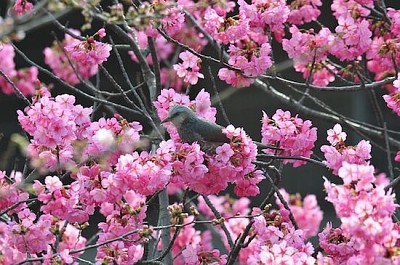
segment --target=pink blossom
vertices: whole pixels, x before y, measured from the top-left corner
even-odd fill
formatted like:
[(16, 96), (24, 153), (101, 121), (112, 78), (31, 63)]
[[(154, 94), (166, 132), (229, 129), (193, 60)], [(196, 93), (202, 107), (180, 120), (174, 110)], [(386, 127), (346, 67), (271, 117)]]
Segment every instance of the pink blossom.
[[(324, 184), (327, 194), (326, 199), (334, 205), (336, 213), (341, 221), (341, 228), (336, 230), (341, 233), (338, 241), (332, 240), (332, 236), (327, 234), (332, 232), (332, 228), (320, 234), (320, 244), (326, 252), (331, 254), (333, 259), (338, 262), (345, 260), (355, 260), (360, 259), (365, 260), (372, 264), (379, 260), (387, 260), (386, 252), (388, 247), (393, 246), (400, 236), (396, 227), (392, 220), (391, 216), (397, 207), (393, 200), (394, 196), (391, 191), (385, 191), (385, 186), (377, 183), (374, 175), (374, 167), (366, 165), (350, 164), (344, 162), (342, 167), (339, 170), (339, 177), (343, 178), (344, 185), (331, 184), (327, 179)], [(338, 255), (331, 251), (340, 251), (340, 255)]]
[(110, 56), (110, 52), (112, 48), (111, 45), (95, 41), (93, 37), (88, 37), (84, 40), (76, 43), (66, 45), (65, 48), (66, 51), (72, 60), (78, 62), (84, 66), (90, 66), (102, 64)]
[(334, 174), (337, 174), (340, 167), (342, 167), (342, 163), (346, 162), (354, 164), (365, 165), (371, 157), (371, 146), (369, 141), (362, 140), (355, 146), (346, 146), (344, 142), (346, 136), (345, 132), (342, 132), (342, 128), (337, 125), (336, 124), (334, 128), (329, 130), (328, 136), (328, 140), (331, 144), (330, 146), (326, 145), (321, 146), (321, 150), (324, 154), (326, 160), (324, 161), (328, 167), (332, 169)]
[[(75, 97), (66, 95), (60, 95), (55, 98), (44, 96), (39, 99), (31, 106), (26, 107), (23, 112), (18, 109), (18, 119), (22, 127), (29, 135), (33, 137), (28, 147), (28, 154), (32, 159), (32, 163), (41, 170), (54, 169), (58, 158), (61, 166), (66, 166), (72, 162), (72, 144), (82, 136), (78, 133), (90, 123), (91, 108), (84, 108), (79, 105), (74, 105)], [(85, 116), (82, 115), (84, 111)]]
[[(284, 190), (280, 188), (280, 192), (288, 203), (289, 207), (292, 212), (295, 219), (300, 229), (304, 230), (304, 237), (307, 238), (317, 235), (319, 228), (321, 222), (323, 217), (323, 213), (317, 203), (315, 195), (308, 195), (304, 197), (304, 200), (302, 200), (299, 194), (291, 195)], [(284, 209), (284, 207), (280, 200), (277, 197), (276, 202), (280, 209)]]
[[(97, 73), (98, 69), (98, 63), (91, 64), (86, 61), (80, 61), (80, 59), (76, 58), (71, 62), (68, 58), (63, 51), (61, 47), (55, 42), (52, 47), (45, 48), (43, 52), (45, 56), (45, 63), (50, 66), (53, 72), (62, 79), (69, 83), (73, 85), (81, 82), (75, 72), (76, 70), (82, 79), (87, 79)], [(74, 55), (76, 55), (80, 45), (83, 45), (80, 41), (66, 34), (64, 40), (62, 44), (64, 48), (69, 47), (70, 52), (76, 49), (73, 47), (78, 47)], [(71, 30), (75, 35), (80, 35), (80, 32), (76, 30)], [(93, 56), (94, 51), (89, 53)], [(82, 56), (86, 53), (82, 52)], [(70, 58), (72, 56), (68, 53)]]
[[(318, 63), (314, 62), (314, 64), (312, 63), (308, 63), (307, 65), (303, 65), (296, 63), (294, 65), (295, 70), (303, 73), (303, 77), (308, 81), (309, 77), (313, 85), (322, 86), (326, 86), (330, 83), (334, 81), (335, 81), (335, 73), (337, 73), (337, 69), (332, 65), (324, 61), (325, 62)], [(312, 69), (311, 71), (311, 67), (313, 67)], [(310, 76), (311, 73), (311, 78)]]
[(362, 54), (367, 51), (370, 47), (372, 41), (371, 39), (372, 33), (369, 29), (369, 24), (367, 20), (356, 21), (350, 16), (345, 17), (339, 17), (338, 22), (340, 25), (336, 27), (336, 31), (337, 35), (330, 49), (330, 52), (342, 61), (346, 60), (350, 60)]
[(200, 70), (200, 66), (201, 60), (197, 56), (193, 54), (188, 51), (183, 51), (185, 52), (180, 53), (179, 57), (182, 61), (183, 62), (179, 64), (175, 64), (173, 67), (179, 77), (184, 78), (184, 81), (189, 83), (193, 85), (197, 83), (199, 78), (204, 78), (204, 75), (199, 72)]
[(322, 5), (322, 1), (318, 0), (296, 0), (291, 3), (289, 7), (290, 9), (290, 13), (288, 18), (288, 22), (293, 24), (300, 25), (306, 23), (308, 23), (317, 19), (321, 12), (318, 8)]
[(342, 131), (342, 128), (340, 124), (335, 124), (333, 128), (334, 129), (329, 129), (327, 132), (328, 136), (327, 139), (329, 143), (333, 146), (334, 146), (339, 143), (344, 142), (346, 139), (347, 135), (346, 133)]
[(393, 87), (394, 85), (395, 89), (392, 93), (388, 95), (384, 95), (383, 98), (385, 101), (388, 107), (389, 108), (393, 110), (399, 117), (400, 115), (400, 75), (399, 73), (397, 78), (393, 83)]
[[(111, 239), (136, 230), (149, 229), (148, 227), (143, 225), (143, 221), (147, 214), (145, 214), (147, 207), (145, 203), (146, 197), (132, 191), (128, 191), (122, 194), (129, 202), (120, 199), (114, 204), (105, 203), (101, 205), (100, 212), (105, 215), (106, 219), (104, 222), (99, 223), (100, 232), (99, 235), (98, 243)], [(133, 233), (128, 236), (124, 236), (125, 240), (114, 241), (102, 246), (97, 249), (96, 260), (98, 262), (103, 262), (111, 259), (113, 260), (117, 260), (119, 264), (127, 265), (138, 261), (142, 258), (144, 251), (142, 244), (146, 239), (141, 237), (139, 230), (137, 233)]]
[(104, 28), (102, 28), (98, 30), (97, 33), (101, 38), (104, 38), (106, 36), (106, 32)]
[[(173, 45), (169, 42), (162, 36), (158, 34), (154, 37), (155, 48), (157, 55), (158, 60), (163, 60), (168, 58), (173, 52)], [(141, 49), (145, 49), (148, 48), (148, 35), (143, 31), (132, 31), (137, 34), (136, 35), (137, 40), (138, 44)], [(138, 62), (138, 60), (136, 56), (133, 51), (129, 51), (128, 53), (131, 57), (131, 58), (134, 62)], [(153, 64), (153, 63), (151, 55), (150, 53), (146, 58), (146, 60), (149, 64)]]
[(14, 7), (14, 9), (17, 14), (17, 15), (21, 15), (26, 13), (32, 10), (33, 8), (33, 4), (26, 0), (16, 0)]
[(216, 11), (212, 8), (208, 8), (205, 13), (205, 30), (215, 38), (219, 43), (226, 44), (237, 42), (242, 39), (246, 38), (248, 34), (249, 28), (249, 21), (246, 19), (235, 20), (234, 18), (230, 17), (226, 19), (223, 17), (218, 15)]
[[(290, 112), (278, 109), (271, 119), (263, 112), (262, 127), (262, 143), (276, 145), (284, 150), (280, 152), (284, 156), (299, 156), (310, 157), (317, 137), (317, 129), (312, 127), (312, 123), (308, 120), (304, 121), (296, 116), (292, 118)], [(289, 160), (282, 160), (286, 164), (291, 162), (295, 168), (306, 163), (305, 161), (295, 160)], [(267, 148), (264, 152), (271, 154), (276, 152)]]
[(162, 19), (162, 23), (167, 32), (171, 35), (173, 35), (177, 33), (184, 27), (185, 23), (185, 18), (184, 13), (179, 9), (181, 8), (168, 8), (167, 10), (168, 14)]
[[(14, 62), (15, 52), (13, 47), (9, 44), (0, 44), (0, 58), (2, 62), (0, 66), (0, 70), (9, 78), (23, 95), (33, 95), (37, 84), (40, 83), (38, 79), (38, 69), (33, 66), (17, 70)], [(10, 95), (15, 93), (13, 86), (4, 78), (0, 75), (0, 87), (5, 95)]]
[(239, 7), (239, 13), (241, 18), (245, 18), (251, 21), (250, 26), (252, 27), (263, 28), (267, 25), (270, 29), (270, 31), (275, 31), (279, 30), (283, 28), (283, 24), (287, 21), (290, 11), (286, 5), (285, 1), (281, 0), (277, 1), (269, 0), (255, 0), (250, 4), (248, 4), (243, 0), (238, 1)]
[[(22, 179), (21, 178), (22, 173), (13, 171), (8, 177), (5, 171), (0, 171), (0, 211), (3, 211), (8, 208), (14, 205), (18, 206), (6, 213), (12, 214), (17, 212), (26, 207), (26, 203), (20, 203), (21, 202), (26, 200), (29, 198), (29, 194), (23, 191), (17, 186), (21, 184)], [(11, 183), (9, 183), (8, 179), (14, 181)], [(19, 203), (21, 204), (17, 205)]]
[(313, 62), (316, 63), (326, 60), (329, 50), (334, 41), (334, 37), (330, 30), (324, 26), (316, 35), (312, 29), (308, 32), (300, 31), (297, 27), (293, 25), (290, 29), (291, 37), (290, 39), (283, 39), (282, 44), (283, 49), (287, 52), (289, 57), (294, 59), (295, 62), (302, 65), (306, 65)]
[(60, 190), (62, 187), (62, 183), (57, 176), (52, 176), (54, 177), (48, 176), (45, 178), (46, 188), (51, 192), (55, 192), (53, 191)]
[(254, 81), (253, 79), (244, 77), (243, 75), (227, 68), (221, 68), (218, 73), (218, 77), (222, 80), (226, 82), (227, 84), (232, 85), (235, 87), (247, 87), (251, 85)]

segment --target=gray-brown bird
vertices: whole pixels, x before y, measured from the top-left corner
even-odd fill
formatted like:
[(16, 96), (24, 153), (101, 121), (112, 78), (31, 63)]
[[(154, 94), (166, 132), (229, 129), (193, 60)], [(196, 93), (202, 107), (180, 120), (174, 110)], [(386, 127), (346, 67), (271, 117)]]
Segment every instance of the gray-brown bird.
[(229, 140), (222, 131), (224, 127), (214, 123), (205, 120), (199, 117), (189, 108), (185, 106), (181, 105), (175, 105), (169, 110), (168, 117), (160, 122), (162, 123), (171, 122), (176, 127), (179, 135), (182, 141), (190, 144), (196, 142), (201, 146), (201, 150), (209, 154), (214, 153), (216, 148), (224, 143), (230, 142)]
[[(190, 144), (195, 142), (199, 143), (202, 151), (209, 154), (215, 153), (216, 148), (224, 143), (228, 143), (230, 141), (222, 131), (225, 128), (215, 123), (210, 122), (199, 117), (188, 107), (181, 105), (176, 105), (169, 109), (168, 117), (160, 122), (162, 123), (169, 122), (174, 124), (182, 141)], [(281, 150), (280, 148), (274, 146), (268, 145), (253, 141), (259, 148), (265, 148)]]

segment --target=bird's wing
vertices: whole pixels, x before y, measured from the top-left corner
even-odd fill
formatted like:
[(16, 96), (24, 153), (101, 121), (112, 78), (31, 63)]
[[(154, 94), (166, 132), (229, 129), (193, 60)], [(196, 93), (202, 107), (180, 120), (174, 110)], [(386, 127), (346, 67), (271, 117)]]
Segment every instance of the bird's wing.
[(195, 124), (194, 132), (199, 135), (200, 135), (203, 140), (209, 142), (221, 142), (219, 143), (229, 142), (229, 140), (226, 136), (222, 131), (225, 128), (215, 123), (212, 123), (202, 119), (198, 119), (198, 120)]

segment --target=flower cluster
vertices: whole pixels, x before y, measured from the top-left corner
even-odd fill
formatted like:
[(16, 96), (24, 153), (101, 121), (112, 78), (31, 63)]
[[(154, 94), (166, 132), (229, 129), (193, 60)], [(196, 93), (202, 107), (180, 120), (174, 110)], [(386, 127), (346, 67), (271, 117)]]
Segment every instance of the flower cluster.
[[(50, 66), (53, 72), (59, 77), (72, 85), (80, 83), (80, 79), (87, 79), (98, 72), (98, 65), (106, 61), (110, 55), (111, 45), (102, 43), (94, 40), (94, 36), (87, 37), (85, 40), (81, 41), (67, 34), (66, 33), (65, 38), (60, 47), (58, 43), (54, 42), (52, 47), (45, 48), (43, 52), (45, 56), (45, 63)], [(95, 35), (104, 36), (104, 29), (100, 29)], [(78, 36), (81, 34), (78, 30), (69, 30), (74, 34)]]
[[(319, 231), (319, 227), (323, 217), (323, 213), (317, 203), (316, 196), (312, 194), (305, 196), (303, 200), (299, 194), (292, 195), (287, 193), (284, 189), (280, 189), (279, 191), (288, 205), (300, 229), (304, 231), (304, 236), (306, 239), (316, 235)], [(281, 212), (285, 210), (284, 206), (281, 201), (277, 197), (276, 202)]]
[(289, 16), (290, 11), (284, 0), (263, 0), (259, 1), (255, 0), (250, 4), (247, 4), (244, 0), (239, 0), (239, 12), (240, 16), (249, 20), (251, 27), (258, 28), (263, 28), (267, 25), (272, 32), (281, 30), (284, 26), (284, 24), (287, 20)]
[(384, 191), (388, 181), (374, 177), (374, 167), (367, 165), (352, 164), (344, 162), (338, 171), (338, 175), (343, 181), (343, 185), (337, 185), (325, 180), (324, 186), (327, 192), (326, 199), (334, 205), (336, 213), (341, 221), (340, 229), (331, 229), (329, 226), (320, 236), (321, 241), (320, 245), (331, 257), (335, 264), (340, 263), (344, 260), (349, 263), (386, 264), (398, 264), (399, 260), (398, 256), (391, 252), (392, 248), (397, 247), (397, 241), (400, 239), (399, 228), (393, 221), (392, 216), (397, 206), (394, 202), (394, 194), (390, 191)]
[(383, 98), (385, 101), (388, 107), (389, 108), (393, 110), (399, 117), (400, 115), (400, 74), (398, 74), (397, 78), (393, 83), (393, 85), (395, 89), (392, 93), (388, 95), (384, 95)]
[(102, 203), (100, 209), (100, 213), (106, 217), (106, 220), (98, 225), (101, 231), (99, 235), (98, 244), (124, 235), (124, 240), (113, 241), (102, 246), (97, 249), (96, 260), (101, 263), (115, 262), (122, 265), (127, 265), (140, 260), (144, 252), (144, 248), (142, 243), (147, 241), (147, 239), (151, 234), (149, 227), (145, 226), (143, 223), (146, 213), (147, 207), (145, 203), (146, 199), (143, 195), (136, 193), (130, 189), (123, 194), (123, 198), (115, 203), (107, 202)]
[(33, 188), (35, 191), (39, 201), (43, 203), (43, 204), (40, 208), (43, 213), (50, 214), (63, 220), (66, 220), (71, 223), (79, 223), (81, 224), (89, 220), (89, 215), (94, 214), (94, 209), (93, 205), (83, 204), (79, 201), (79, 186), (78, 182), (74, 182), (70, 185), (64, 186), (60, 179), (56, 176), (47, 176), (45, 179), (45, 185), (36, 180), (34, 181)]
[(112, 48), (110, 44), (106, 44), (95, 40), (94, 36), (86, 37), (83, 41), (79, 41), (75, 43), (69, 43), (63, 47), (73, 61), (77, 62), (85, 68), (93, 67), (97, 70), (98, 65), (102, 64), (103, 62), (107, 60), (110, 55), (110, 52)]
[(67, 168), (76, 162), (84, 163), (90, 160), (102, 162), (103, 167), (108, 167), (116, 163), (120, 155), (131, 152), (139, 146), (139, 133), (143, 127), (137, 122), (133, 122), (129, 123), (119, 115), (116, 115), (117, 118), (102, 118), (98, 121), (91, 122), (90, 117), (92, 109), (75, 104), (75, 97), (70, 95), (62, 95), (52, 98), (46, 88), (42, 88), (40, 96), (34, 99), (34, 105), (25, 108), (24, 112), (18, 109), (18, 119), (21, 124), (23, 129), (33, 138), (30, 143), (27, 150), (29, 156), (32, 160), (32, 164), (42, 170), (54, 170), (58, 167)]
[[(229, 64), (241, 70), (242, 73), (247, 77), (255, 77), (265, 73), (266, 70), (271, 67), (272, 61), (270, 57), (271, 47), (268, 42), (257, 42), (251, 39), (245, 39), (240, 42), (230, 45), (228, 51), (230, 57), (228, 61)], [(240, 87), (241, 86), (247, 86), (253, 82), (253, 80), (248, 78), (244, 78), (242, 74), (240, 74), (236, 71), (225, 68), (221, 68), (218, 73), (219, 78), (225, 81), (230, 84)]]
[(75, 97), (67, 94), (61, 95), (53, 98), (48, 94), (41, 97), (31, 106), (26, 107), (24, 111), (18, 110), (18, 119), (23, 129), (33, 138), (27, 149), (28, 154), (32, 159), (32, 164), (39, 169), (48, 169), (52, 170), (56, 169), (58, 163), (64, 167), (72, 163), (73, 149), (72, 145), (75, 140), (79, 139), (81, 130), (89, 125), (90, 121), (91, 108), (85, 108), (80, 105), (75, 105)]
[(255, 166), (251, 162), (255, 160), (257, 149), (255, 145), (245, 133), (243, 129), (236, 129), (231, 125), (223, 130), (230, 142), (216, 148), (216, 155), (206, 155), (200, 150), (200, 146), (196, 143), (190, 145), (185, 143), (177, 145), (176, 152), (177, 160), (172, 163), (174, 173), (172, 177), (172, 183), (184, 183), (191, 189), (203, 195), (215, 194), (225, 189), (229, 183), (235, 183), (236, 185), (234, 190), (237, 195), (242, 196), (254, 196), (259, 193), (259, 189), (257, 185), (263, 178), (261, 171), (255, 169)]
[(311, 243), (304, 243), (305, 238), (304, 233), (301, 229), (295, 230), (289, 220), (286, 213), (281, 213), (277, 211), (264, 212), (257, 208), (253, 208), (253, 214), (256, 213), (260, 215), (254, 218), (254, 232), (256, 236), (256, 240), (253, 244), (253, 251), (248, 258), (247, 264), (259, 264), (259, 260), (263, 264), (303, 264), (310, 265), (315, 264), (315, 260), (312, 256), (314, 249)]
[[(160, 35), (156, 35), (154, 38), (154, 42), (156, 54), (158, 59), (163, 60), (169, 57), (173, 51), (173, 45), (167, 41), (164, 37)], [(138, 44), (138, 46), (142, 49), (146, 49), (148, 46), (148, 36), (145, 32), (141, 31), (134, 31), (136, 40)], [(133, 51), (129, 51), (128, 53), (131, 57), (132, 61), (139, 62), (138, 59)], [(153, 64), (153, 62), (151, 54), (147, 55), (146, 60), (149, 64)]]
[(318, 8), (322, 5), (322, 1), (318, 0), (295, 0), (289, 5), (290, 11), (289, 16), (287, 20), (290, 23), (294, 24), (299, 25), (313, 21), (315, 21), (319, 16), (321, 12)]
[[(82, 231), (64, 221), (60, 221), (48, 214), (37, 216), (26, 207), (18, 213), (18, 221), (0, 222), (0, 256), (2, 264), (15, 264), (28, 258), (43, 257), (42, 264), (64, 263), (68, 264), (72, 263), (75, 258), (82, 254), (82, 252), (78, 252), (74, 254), (70, 254), (70, 249), (79, 249), (84, 247), (86, 243), (86, 239), (80, 235)], [(59, 253), (54, 253), (52, 247), (57, 245)], [(45, 253), (39, 256), (37, 253)]]
[(26, 0), (16, 0), (14, 7), (14, 9), (17, 14), (17, 15), (21, 15), (26, 13), (32, 10), (33, 8), (33, 4)]
[(204, 28), (208, 33), (220, 43), (225, 44), (233, 43), (246, 37), (249, 26), (248, 20), (238, 20), (230, 17), (226, 19), (218, 14), (216, 10), (211, 8), (208, 8), (205, 13), (205, 18), (204, 16), (205, 21)]
[[(222, 196), (209, 195), (207, 197), (210, 201), (215, 209), (219, 212), (224, 220), (224, 224), (232, 238), (232, 240), (236, 240), (243, 232), (245, 228), (248, 224), (249, 220), (245, 218), (232, 218), (240, 215), (245, 216), (250, 214), (250, 200), (245, 197), (238, 199), (233, 198), (228, 195)], [(198, 206), (199, 212), (203, 214), (206, 217), (212, 219), (217, 218), (206, 203), (203, 197), (198, 197)], [(215, 227), (218, 231), (223, 241), (226, 248), (230, 249), (226, 235), (220, 226)]]
[(117, 164), (114, 179), (118, 184), (117, 186), (123, 187), (127, 187), (143, 195), (151, 195), (163, 189), (169, 181), (171, 174), (171, 166), (169, 162), (164, 160), (159, 155), (152, 155), (144, 151), (139, 154), (137, 152), (120, 156)]
[[(38, 75), (38, 69), (33, 66), (28, 68), (16, 69), (14, 60), (15, 54), (14, 48), (9, 44), (4, 43), (0, 43), (0, 58), (1, 62), (0, 66), (0, 70), (12, 81), (22, 94), (27, 95), (33, 95), (35, 91), (35, 84), (39, 84)], [(0, 76), (0, 87), (3, 93), (9, 95), (15, 93), (14, 87), (2, 76)]]
[[(18, 187), (22, 184), (22, 173), (13, 171), (8, 177), (5, 171), (0, 171), (0, 212), (6, 211), (10, 207), (17, 205), (5, 213), (12, 214), (18, 212), (26, 207), (26, 202), (29, 198), (29, 194), (20, 190)], [(7, 179), (13, 182), (12, 183), (8, 183)]]
[(184, 78), (184, 81), (193, 85), (197, 84), (199, 78), (203, 79), (204, 75), (198, 71), (200, 71), (200, 64), (201, 60), (197, 56), (193, 54), (188, 51), (183, 51), (185, 52), (180, 53), (179, 57), (182, 61), (182, 63), (176, 64), (173, 67), (177, 74), (180, 78)]
[(334, 174), (337, 174), (340, 167), (342, 167), (343, 162), (346, 162), (354, 164), (366, 165), (371, 157), (370, 153), (371, 151), (371, 146), (369, 142), (370, 141), (362, 140), (355, 146), (346, 146), (344, 142), (346, 139), (346, 133), (342, 131), (342, 127), (338, 124), (336, 124), (333, 129), (328, 130), (328, 135), (327, 139), (331, 145), (325, 145), (321, 146), (321, 150), (324, 154), (326, 160), (325, 162), (328, 168), (332, 169)]
[(140, 146), (140, 138), (139, 133), (142, 129), (142, 126), (137, 122), (132, 122), (128, 123), (128, 121), (119, 115), (117, 113), (114, 118), (101, 118), (97, 121), (91, 122), (89, 126), (81, 134), (82, 138), (88, 139), (84, 143), (83, 150), (74, 150), (80, 152), (74, 156), (79, 157), (82, 162), (89, 160), (101, 160), (104, 168), (107, 162), (108, 165), (115, 165), (120, 155), (130, 153)]
[(371, 39), (372, 33), (369, 29), (369, 24), (367, 20), (363, 20), (355, 21), (350, 15), (345, 17), (339, 17), (338, 21), (339, 25), (335, 28), (337, 35), (334, 42), (331, 48), (330, 52), (334, 55), (341, 60), (350, 60), (359, 56), (368, 50), (370, 46), (372, 41)]
[[(304, 121), (296, 115), (295, 117), (291, 117), (291, 113), (288, 111), (284, 111), (279, 108), (272, 117), (272, 119), (268, 117), (266, 113), (263, 114), (261, 134), (262, 134), (262, 143), (265, 144), (274, 145), (282, 149), (279, 154), (285, 156), (301, 156), (309, 158), (312, 153), (312, 149), (317, 138), (317, 129), (313, 127), (311, 121), (308, 120)], [(306, 163), (305, 161), (297, 160), (284, 159), (282, 163), (292, 163), (295, 168)], [(275, 151), (267, 149), (263, 151), (270, 154), (275, 154)]]
[(308, 80), (311, 77), (312, 84), (325, 86), (336, 79), (332, 73), (336, 72), (335, 67), (325, 62), (328, 56), (330, 47), (332, 46), (334, 40), (334, 36), (329, 29), (324, 27), (316, 34), (311, 30), (308, 32), (302, 32), (294, 25), (290, 28), (291, 38), (289, 39), (283, 39), (282, 43), (282, 47), (288, 54), (288, 56), (294, 60), (294, 67), (296, 71), (303, 73), (303, 77)]

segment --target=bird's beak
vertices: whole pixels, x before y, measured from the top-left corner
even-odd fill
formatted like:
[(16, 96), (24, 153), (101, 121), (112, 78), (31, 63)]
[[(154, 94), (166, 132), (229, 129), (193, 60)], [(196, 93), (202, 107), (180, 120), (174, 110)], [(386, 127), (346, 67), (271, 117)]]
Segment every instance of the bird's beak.
[(165, 123), (170, 121), (170, 117), (169, 117), (165, 118), (165, 119), (161, 121), (161, 123)]

